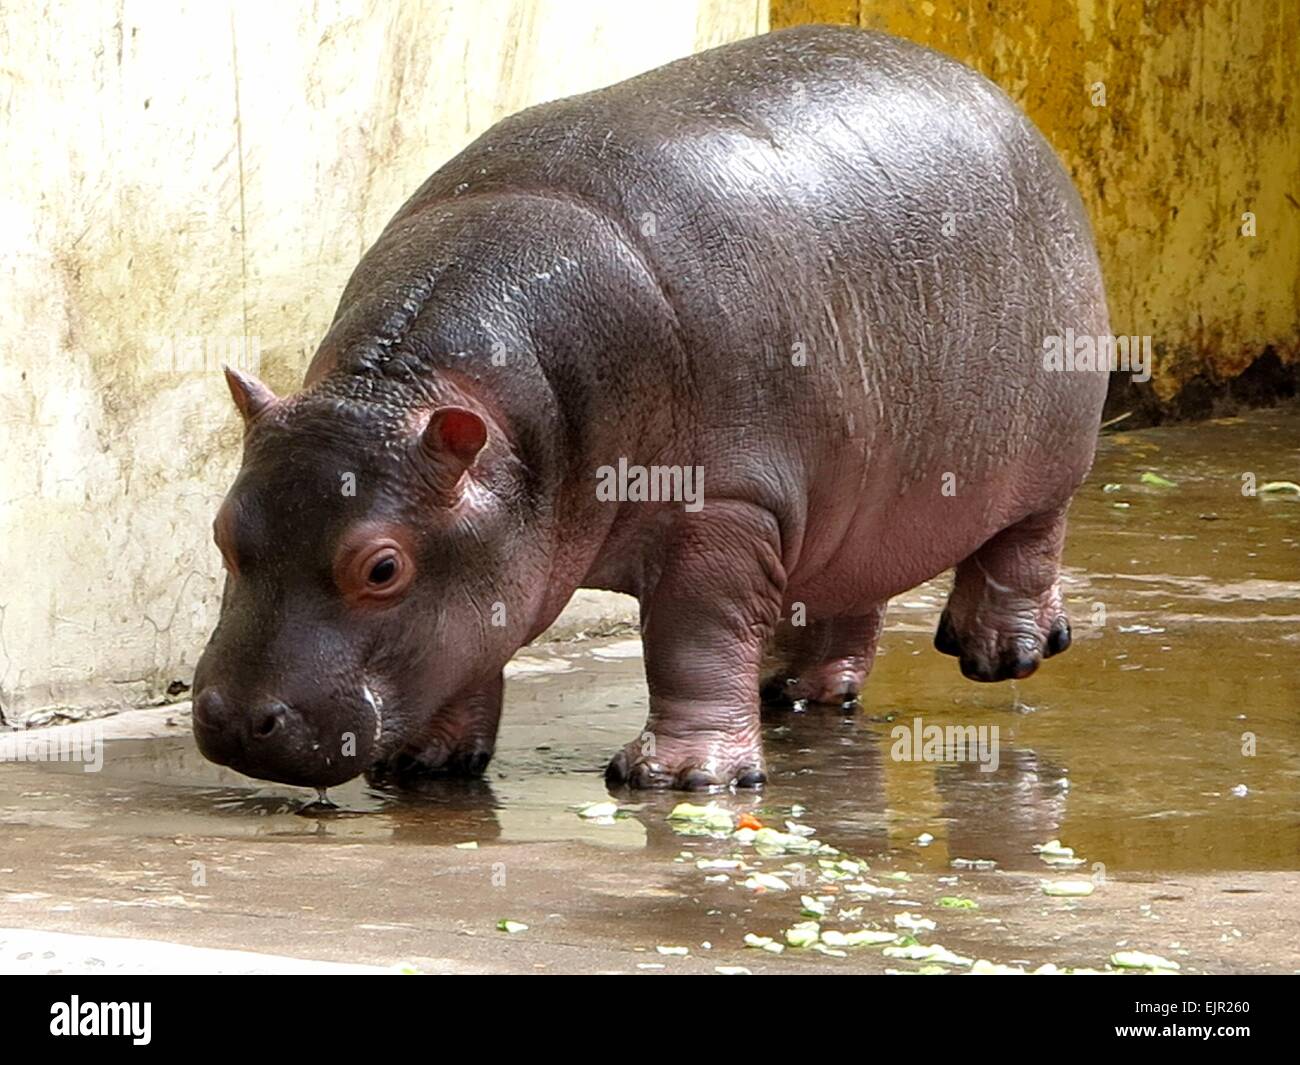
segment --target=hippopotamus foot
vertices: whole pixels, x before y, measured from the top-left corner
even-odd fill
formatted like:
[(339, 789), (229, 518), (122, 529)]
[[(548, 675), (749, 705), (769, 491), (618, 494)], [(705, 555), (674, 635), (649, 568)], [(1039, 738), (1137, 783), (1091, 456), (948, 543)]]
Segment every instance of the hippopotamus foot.
[(936, 649), (959, 658), (962, 674), (978, 682), (1028, 678), (1042, 660), (1067, 649), (1072, 637), (1059, 586), (1059, 560), (1065, 532), (1065, 508), (1029, 517), (997, 534), (957, 567), (955, 583), (934, 639)]
[(663, 540), (658, 577), (642, 596), (642, 631), (651, 708), (645, 730), (610, 761), (605, 777), (611, 785), (692, 790), (759, 786), (766, 781), (757, 695), (762, 650), (774, 632), (781, 609), (785, 578), (779, 547), (779, 528), (771, 514), (747, 504), (719, 501), (696, 513), (684, 513)]
[(860, 615), (819, 620), (800, 626), (783, 621), (776, 638), (776, 653), (781, 665), (770, 675), (761, 688), (761, 698), (766, 705), (788, 708), (802, 702), (835, 706), (848, 710), (856, 708), (861, 688), (873, 665), (887, 604), (883, 602), (873, 605)]
[[(672, 716), (649, 721), (641, 736), (627, 744), (611, 761), (605, 771), (608, 785), (644, 789), (713, 790), (734, 785), (740, 788), (757, 788), (767, 781), (766, 769), (757, 722), (756, 709), (746, 708), (742, 715), (717, 708), (683, 707)], [(705, 715), (718, 719), (731, 718), (742, 722), (736, 730), (693, 727), (683, 736), (670, 731), (674, 722), (685, 718), (696, 719)]]
[(370, 779), (400, 786), (411, 785), (430, 777), (477, 777), (483, 774), (493, 755), (503, 696), (503, 679), (499, 676), (486, 686), (456, 698), (442, 707), (430, 721), (420, 743), (407, 746), (371, 769)]

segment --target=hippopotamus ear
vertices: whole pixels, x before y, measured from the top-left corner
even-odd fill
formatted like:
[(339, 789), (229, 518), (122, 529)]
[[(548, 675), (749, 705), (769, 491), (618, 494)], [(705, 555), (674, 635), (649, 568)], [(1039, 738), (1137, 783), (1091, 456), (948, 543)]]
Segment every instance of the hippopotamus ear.
[(226, 381), (233, 399), (247, 426), (257, 417), (276, 402), (277, 398), (270, 388), (253, 376), (227, 366), (223, 366)]
[(449, 494), (454, 491), (464, 473), (472, 466), (487, 441), (487, 427), (483, 418), (472, 411), (458, 407), (444, 407), (435, 411), (423, 431), (421, 438), (421, 451), (429, 463), (432, 479), (439, 489)]

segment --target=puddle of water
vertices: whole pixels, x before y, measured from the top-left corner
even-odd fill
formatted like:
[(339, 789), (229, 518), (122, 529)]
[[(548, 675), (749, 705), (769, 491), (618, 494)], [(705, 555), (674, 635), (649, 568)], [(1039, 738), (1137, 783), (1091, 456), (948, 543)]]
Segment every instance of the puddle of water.
[[(1226, 422), (1105, 437), (1094, 473), (1075, 503), (1065, 564), (1076, 645), (1028, 681), (987, 687), (970, 683), (929, 645), (947, 583), (935, 581), (894, 601), (877, 667), (857, 716), (819, 710), (771, 715), (764, 725), (772, 782), (764, 795), (723, 798), (779, 824), (795, 804), (834, 846), (900, 870), (947, 871), (953, 858), (993, 858), (1002, 868), (1044, 870), (1032, 846), (1056, 837), (1112, 874), (1198, 870), (1297, 869), (1300, 859), (1300, 501), (1242, 495), (1243, 478), (1296, 481), (1300, 465), (1300, 420), (1293, 408)], [(437, 782), (419, 795), (395, 795), (357, 781), (329, 792), (339, 809), (302, 816), (310, 791), (257, 783), (203, 761), (188, 737), (108, 743), (103, 773), (85, 774), (78, 766), (0, 765), (0, 824), (43, 824), (112, 835), (344, 840), (416, 845), (564, 840), (673, 856), (688, 844), (669, 830), (664, 815), (682, 795), (618, 796), (634, 813), (612, 825), (588, 824), (572, 808), (607, 798), (600, 773), (606, 760), (644, 722), (645, 694), (634, 640), (593, 643), (554, 655), (530, 649), (512, 678), (497, 756), (484, 782)], [(997, 727), (998, 767), (894, 759), (892, 729), (919, 719), (925, 724)], [(1173, 489), (1140, 483), (1144, 469), (1177, 483)]]

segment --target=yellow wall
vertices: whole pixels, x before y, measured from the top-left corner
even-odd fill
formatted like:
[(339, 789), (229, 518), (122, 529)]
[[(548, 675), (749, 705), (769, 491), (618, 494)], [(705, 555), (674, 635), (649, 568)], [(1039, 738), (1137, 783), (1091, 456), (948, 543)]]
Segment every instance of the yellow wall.
[[(1198, 374), (1216, 382), (1238, 374), (1270, 346), (1288, 364), (1300, 357), (1300, 0), (1019, 0), (1015, 4), (976, 0), (771, 0), (772, 28), (810, 22), (841, 22), (881, 29), (936, 48), (983, 72), (1020, 103), (1065, 160), (1090, 210), (1106, 278), (1114, 332), (1152, 336), (1156, 355), (1155, 395), (1166, 402)], [(1241, 235), (1244, 212), (1254, 212), (1257, 236)], [(1104, 106), (1093, 104), (1098, 82), (1104, 87)]]
[[(660, 0), (653, 8), (598, 0), (178, 0), (120, 0), (111, 4), (6, 0), (0, 12), (0, 338), (0, 711), (13, 723), (46, 708), (137, 703), (159, 696), (173, 679), (187, 680), (213, 622), (220, 591), (220, 559), (211, 544), (210, 521), (238, 463), (240, 430), (217, 366), (235, 343), (257, 348), (264, 376), (280, 390), (294, 387), (325, 328), (349, 272), (391, 214), (430, 172), (500, 117), (533, 103), (605, 85), (706, 47), (755, 34), (766, 24), (765, 0)], [(185, 351), (197, 341), (205, 346), (193, 363)]]

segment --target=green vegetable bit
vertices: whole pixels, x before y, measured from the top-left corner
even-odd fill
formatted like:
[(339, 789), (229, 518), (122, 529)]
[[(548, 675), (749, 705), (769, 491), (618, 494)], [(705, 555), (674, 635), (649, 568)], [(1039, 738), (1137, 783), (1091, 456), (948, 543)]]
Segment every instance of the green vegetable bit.
[(789, 885), (783, 880), (771, 874), (756, 872), (743, 882), (743, 886), (751, 890), (765, 889), (773, 891), (784, 892), (789, 890)]
[(1181, 967), (1179, 963), (1166, 959), (1158, 955), (1136, 951), (1120, 951), (1111, 955), (1109, 959), (1110, 964), (1118, 968), (1158, 970), (1178, 971)]
[(786, 930), (784, 934), (787, 945), (798, 948), (809, 947), (820, 940), (821, 932), (818, 922), (814, 921), (801, 922)]
[(960, 966), (971, 966), (974, 960), (959, 955), (938, 944), (923, 945), (918, 943), (911, 943), (898, 946), (886, 946), (883, 951), (884, 956), (903, 959)]
[(683, 823), (707, 831), (721, 831), (730, 832), (734, 830), (734, 817), (730, 812), (712, 803), (701, 805), (684, 802), (674, 807), (668, 816), (669, 821)]
[(1095, 885), (1092, 881), (1080, 880), (1065, 880), (1061, 881), (1046, 881), (1042, 883), (1042, 890), (1045, 895), (1056, 897), (1085, 897), (1091, 895), (1095, 889)]
[(764, 950), (776, 954), (782, 953), (785, 948), (784, 944), (776, 942), (772, 937), (760, 936), (753, 933), (748, 933), (742, 938), (747, 947)]
[(801, 896), (802, 914), (809, 917), (824, 917), (826, 914), (826, 904), (808, 895)]

